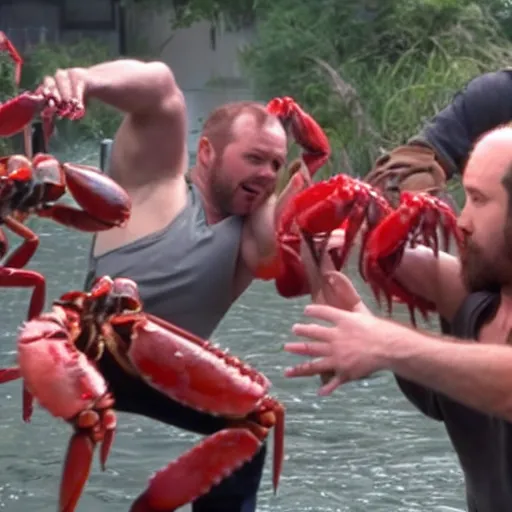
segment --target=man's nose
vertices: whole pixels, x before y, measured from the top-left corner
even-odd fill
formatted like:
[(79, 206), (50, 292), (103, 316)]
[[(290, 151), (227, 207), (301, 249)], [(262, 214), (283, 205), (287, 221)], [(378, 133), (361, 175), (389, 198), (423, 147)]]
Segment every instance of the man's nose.
[(277, 178), (277, 174), (274, 168), (269, 164), (260, 167), (257, 176), (257, 180), (260, 184), (265, 186), (274, 184)]
[(471, 215), (468, 206), (466, 204), (459, 215), (457, 219), (457, 224), (459, 228), (464, 232), (470, 234), (472, 231), (472, 226)]

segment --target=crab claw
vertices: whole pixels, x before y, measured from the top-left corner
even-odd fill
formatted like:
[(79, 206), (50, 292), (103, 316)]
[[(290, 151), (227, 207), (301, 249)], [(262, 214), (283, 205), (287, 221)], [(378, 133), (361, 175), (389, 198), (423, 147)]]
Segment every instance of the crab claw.
[(38, 112), (44, 105), (46, 101), (43, 95), (35, 94), (29, 92), (25, 92), (0, 105), (0, 137), (9, 137), (22, 131), (32, 120)]
[(223, 478), (231, 473), (253, 457), (261, 446), (260, 441), (248, 429), (236, 429), (222, 430), (209, 437), (199, 445), (156, 473), (151, 479), (147, 488), (137, 499), (130, 508), (130, 512), (170, 512), (190, 502), (209, 491), (213, 486), (221, 482)]
[(312, 181), (306, 166), (301, 160), (297, 159), (289, 165), (288, 171), (291, 176), (286, 186), (279, 196), (277, 202), (274, 216), (276, 228), (276, 245), (272, 254), (262, 260), (254, 271), (254, 276), (259, 279), (266, 280), (275, 279), (276, 288), (283, 297), (294, 297), (307, 293), (309, 288), (301, 259), (298, 254), (300, 245), (300, 238), (293, 230), (292, 226), (294, 221), (295, 207), (295, 199), (298, 194), (312, 185)]
[(296, 103), (294, 99), (290, 97), (285, 97), (281, 98), (274, 98), (266, 106), (267, 111), (280, 119), (286, 129), (290, 129), (295, 140), (304, 150), (302, 157), (312, 177), (326, 162), (330, 158), (331, 150), (329, 140), (325, 133), (318, 123)]
[(73, 435), (69, 442), (62, 474), (59, 503), (59, 512), (70, 512), (74, 511), (90, 473), (94, 448), (94, 444), (88, 435), (78, 432)]
[(116, 425), (117, 421), (114, 411), (109, 408), (113, 405), (113, 400), (109, 395), (105, 395), (96, 404), (96, 410), (89, 409), (81, 412), (74, 421), (77, 431), (70, 439), (63, 469), (60, 489), (59, 512), (73, 512), (75, 509), (89, 476), (96, 443), (101, 442), (100, 459), (102, 470), (104, 470), (114, 439)]
[[(55, 204), (37, 212), (40, 216), (50, 218), (66, 226), (88, 232), (95, 232), (123, 226), (130, 217), (131, 207), (131, 199), (125, 190), (113, 180), (94, 167), (69, 163), (64, 163), (62, 167), (65, 177), (66, 186), (75, 200), (82, 209), (64, 204)], [(51, 166), (60, 165), (54, 157), (37, 155), (42, 159), (37, 163), (41, 166), (47, 165)]]
[(62, 101), (58, 102), (52, 95), (44, 94), (42, 91), (38, 90), (34, 92), (24, 92), (0, 105), (0, 137), (9, 137), (22, 131), (33, 119), (37, 114), (41, 113), (44, 140), (46, 147), (53, 132), (54, 126), (54, 117), (57, 116), (73, 120), (77, 120), (84, 116), (85, 110), (83, 106), (74, 101)]
[(70, 440), (61, 481), (59, 512), (72, 512), (75, 508), (90, 471), (92, 455), (96, 444), (101, 442), (100, 460), (103, 468), (113, 442), (116, 425), (116, 417), (113, 410), (114, 400), (107, 390), (107, 384), (95, 366), (91, 364), (84, 353), (80, 352), (70, 340), (73, 336), (71, 331), (75, 330), (63, 308), (56, 306), (51, 313), (44, 314), (24, 324), (18, 336), (18, 359), (24, 384), (42, 407), (55, 417), (60, 417), (73, 425), (76, 431)]

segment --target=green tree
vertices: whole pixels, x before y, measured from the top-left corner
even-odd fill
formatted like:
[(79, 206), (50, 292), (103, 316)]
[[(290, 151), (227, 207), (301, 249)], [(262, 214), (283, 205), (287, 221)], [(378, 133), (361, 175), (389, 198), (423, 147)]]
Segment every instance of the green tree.
[(485, 71), (509, 65), (512, 47), (501, 26), (489, 11), (476, 3), (462, 0), (383, 0), (376, 2), (318, 0), (314, 3), (300, 3), (295, 0), (281, 0), (272, 5), (259, 20), (257, 42), (243, 52), (242, 59), (258, 93), (264, 98), (286, 94), (293, 96), (309, 110), (327, 130), (335, 149), (334, 167), (343, 164), (345, 173), (350, 166), (356, 174), (367, 173), (378, 151), (404, 142), (418, 130), (424, 120), (432, 116), (450, 100), (451, 96), (471, 78)]

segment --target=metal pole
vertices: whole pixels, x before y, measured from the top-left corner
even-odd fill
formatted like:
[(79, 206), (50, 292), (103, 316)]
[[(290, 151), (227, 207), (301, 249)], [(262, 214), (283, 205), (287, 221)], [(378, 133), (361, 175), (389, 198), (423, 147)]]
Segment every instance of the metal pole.
[(34, 154), (41, 153), (48, 153), (48, 150), (44, 136), (43, 125), (41, 121), (36, 121), (32, 123), (31, 132), (31, 148), (27, 147), (26, 150), (27, 154), (30, 152)]
[(109, 168), (110, 158), (113, 141), (112, 139), (103, 139), (100, 144), (100, 166), (101, 170), (107, 174), (109, 173)]

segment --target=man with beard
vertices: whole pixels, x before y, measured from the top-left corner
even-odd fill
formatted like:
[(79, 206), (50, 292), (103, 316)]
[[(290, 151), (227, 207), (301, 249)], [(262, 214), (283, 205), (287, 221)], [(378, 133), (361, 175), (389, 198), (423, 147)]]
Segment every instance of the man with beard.
[(309, 376), (331, 372), (333, 378), (320, 389), (319, 394), (328, 394), (343, 383), (366, 377), (377, 371), (388, 370), (394, 373), (405, 395), (427, 416), (444, 423), (465, 475), (468, 512), (503, 512), (512, 510), (512, 346), (512, 213), (512, 127), (504, 126), (485, 134), (474, 147), (463, 175), (466, 202), (457, 222), (465, 238), (465, 247), (460, 259), (443, 252), (435, 259), (432, 251), (426, 247), (407, 250), (394, 276), (413, 293), (434, 303), (440, 314), (449, 321), (454, 338), (442, 337), (409, 328), (394, 321), (376, 317), (365, 307), (347, 277), (331, 274), (328, 289), (337, 307), (315, 304), (306, 306), (305, 314), (315, 320), (331, 322), (331, 327), (313, 323), (294, 325), (293, 332), (310, 340), (284, 345), (288, 352), (314, 358), (287, 371), (287, 377)]
[[(184, 97), (169, 67), (163, 63), (122, 59), (85, 68), (63, 69), (45, 78), (41, 87), (47, 94), (82, 105), (93, 99), (101, 101), (125, 113), (112, 147), (109, 173), (130, 195), (132, 202), (131, 217), (125, 227), (112, 229), (96, 236), (93, 244), (85, 288), (89, 289), (96, 278), (105, 275), (130, 278), (137, 283), (145, 311), (162, 318), (207, 340), (233, 303), (252, 281), (264, 258), (272, 257), (275, 247), (274, 209), (277, 174), (287, 157), (287, 134), (278, 117), (269, 114), (265, 106), (256, 102), (236, 102), (217, 108), (205, 122), (199, 142), (196, 163), (188, 174), (187, 115)], [(115, 398), (115, 409), (146, 416), (186, 430), (209, 435), (229, 425), (225, 419), (183, 406), (123, 370), (106, 350), (97, 363)], [(254, 512), (266, 451), (264, 444), (259, 453), (193, 503), (192, 512)], [(198, 483), (197, 494), (205, 491), (204, 484)]]

